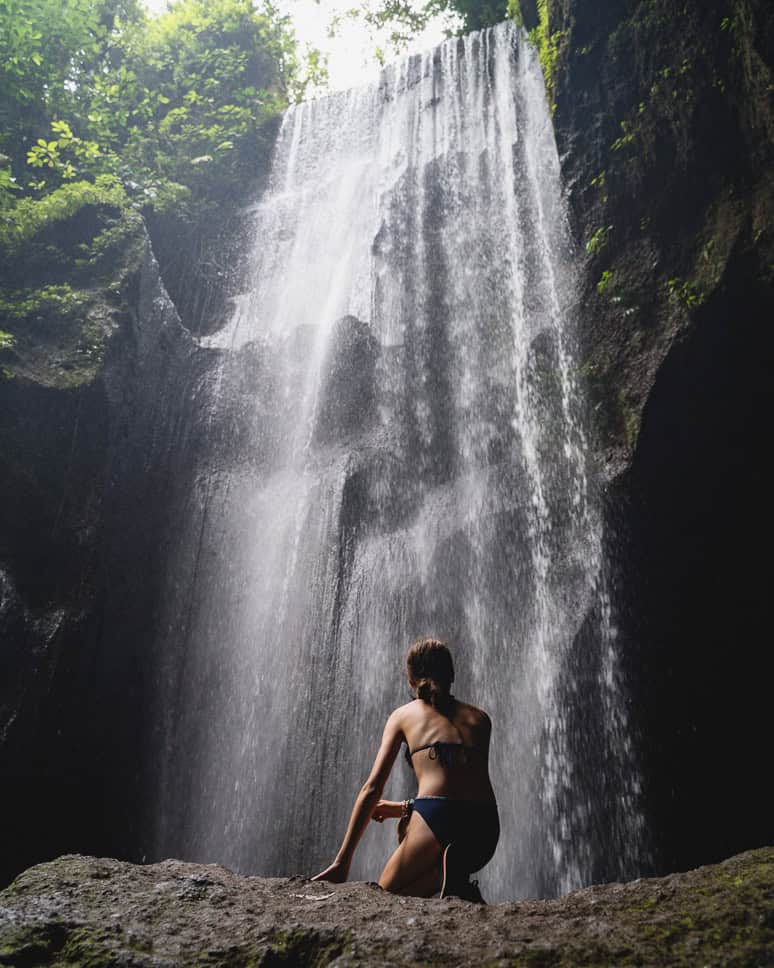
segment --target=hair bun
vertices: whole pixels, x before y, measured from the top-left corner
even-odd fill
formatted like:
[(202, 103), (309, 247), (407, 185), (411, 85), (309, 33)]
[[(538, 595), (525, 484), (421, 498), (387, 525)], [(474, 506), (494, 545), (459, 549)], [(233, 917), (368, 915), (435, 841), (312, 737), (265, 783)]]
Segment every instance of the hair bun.
[(428, 703), (439, 710), (445, 709), (448, 704), (450, 697), (449, 690), (444, 687), (433, 679), (423, 678), (416, 683), (417, 694), (420, 699)]
[(416, 682), (417, 695), (421, 699), (432, 704), (433, 704), (433, 697), (438, 694), (438, 685), (428, 678), (422, 678)]
[(407, 670), (410, 680), (416, 691), (418, 698), (443, 711), (450, 703), (450, 686), (454, 679), (453, 663), (446, 642), (428, 637), (418, 640), (413, 644), (407, 656)]

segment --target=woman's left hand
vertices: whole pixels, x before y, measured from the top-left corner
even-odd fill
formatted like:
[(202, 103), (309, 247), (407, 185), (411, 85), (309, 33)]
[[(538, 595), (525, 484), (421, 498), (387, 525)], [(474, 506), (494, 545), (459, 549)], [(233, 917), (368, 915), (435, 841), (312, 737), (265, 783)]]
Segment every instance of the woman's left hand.
[(315, 881), (321, 880), (333, 883), (344, 883), (347, 879), (349, 871), (349, 866), (335, 860), (334, 863), (318, 874), (310, 880)]
[(398, 818), (402, 815), (403, 809), (403, 805), (401, 802), (384, 800), (379, 800), (372, 813), (371, 819), (381, 823), (384, 819), (391, 818)]

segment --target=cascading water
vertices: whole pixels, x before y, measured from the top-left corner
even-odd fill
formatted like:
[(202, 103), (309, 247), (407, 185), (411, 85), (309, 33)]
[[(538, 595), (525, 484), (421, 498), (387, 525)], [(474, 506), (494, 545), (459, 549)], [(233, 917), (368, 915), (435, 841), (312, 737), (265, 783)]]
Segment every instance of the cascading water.
[[(331, 860), (391, 709), (408, 698), (401, 662), (411, 640), (427, 632), (450, 639), (457, 663), (457, 695), (487, 709), (493, 718), (492, 774), (503, 820), (501, 845), (482, 881), (491, 898), (555, 893), (634, 866), (640, 822), (615, 662), (615, 635), (606, 598), (599, 510), (589, 475), (572, 337), (573, 252), (566, 226), (558, 161), (539, 63), (520, 29), (506, 23), (389, 67), (372, 86), (291, 107), (283, 120), (268, 190), (257, 206), (250, 282), (228, 329), (204, 341), (219, 362), (213, 381), (209, 455), (200, 468), (195, 513), (172, 562), (166, 630), (168, 660), (161, 676), (165, 731), (156, 851), (263, 873), (312, 872)], [(358, 852), (351, 876), (375, 880), (394, 844), (394, 832), (372, 823)], [(411, 774), (400, 760), (385, 794), (399, 799), (413, 792)]]

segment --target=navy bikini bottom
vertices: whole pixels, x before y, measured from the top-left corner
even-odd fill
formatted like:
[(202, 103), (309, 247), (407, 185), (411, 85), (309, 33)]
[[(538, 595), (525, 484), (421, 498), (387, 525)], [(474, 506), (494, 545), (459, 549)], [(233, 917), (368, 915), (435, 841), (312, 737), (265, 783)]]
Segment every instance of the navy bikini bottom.
[(463, 863), (467, 873), (473, 873), (483, 867), (493, 856), (499, 837), (500, 829), (498, 812), (495, 802), (469, 801), (436, 796), (415, 797), (411, 802), (413, 807), (423, 818), (443, 849), (453, 842), (455, 846), (455, 855), (464, 858)]

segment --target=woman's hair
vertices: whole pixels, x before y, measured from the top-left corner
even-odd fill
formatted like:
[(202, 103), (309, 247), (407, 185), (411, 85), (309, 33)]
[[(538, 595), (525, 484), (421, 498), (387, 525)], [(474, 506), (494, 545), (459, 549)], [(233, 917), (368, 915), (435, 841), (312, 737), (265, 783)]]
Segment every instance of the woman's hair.
[(418, 697), (441, 711), (445, 711), (451, 700), (450, 687), (454, 679), (454, 670), (451, 654), (445, 642), (429, 637), (424, 637), (415, 641), (409, 650), (406, 660), (407, 672), (410, 680), (416, 688)]

